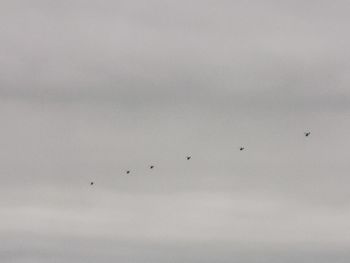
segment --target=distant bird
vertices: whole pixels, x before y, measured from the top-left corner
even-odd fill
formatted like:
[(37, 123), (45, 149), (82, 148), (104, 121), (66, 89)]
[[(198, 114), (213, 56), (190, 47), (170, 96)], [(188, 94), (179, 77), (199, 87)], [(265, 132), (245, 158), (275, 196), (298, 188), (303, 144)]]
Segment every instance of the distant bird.
[(186, 159), (189, 160), (191, 159), (191, 156), (187, 156)]
[(95, 182), (91, 182), (90, 185), (92, 186), (94, 183)]
[(310, 132), (305, 132), (304, 135), (305, 133), (305, 137), (307, 137), (312, 133)]
[(127, 169), (126, 174), (130, 174), (130, 170), (128, 170)]
[(240, 151), (243, 151), (245, 148), (244, 147), (240, 147)]
[(153, 169), (154, 167), (154, 165), (152, 165), (151, 164), (150, 169)]

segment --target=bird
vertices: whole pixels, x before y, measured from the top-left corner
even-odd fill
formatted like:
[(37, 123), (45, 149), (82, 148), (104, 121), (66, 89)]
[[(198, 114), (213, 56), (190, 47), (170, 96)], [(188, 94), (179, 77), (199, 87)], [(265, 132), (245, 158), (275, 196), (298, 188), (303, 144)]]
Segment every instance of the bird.
[(130, 170), (128, 170), (127, 169), (126, 174), (130, 174)]
[(310, 132), (305, 132), (304, 135), (305, 133), (305, 137), (307, 137), (312, 133)]
[(243, 151), (245, 148), (244, 147), (240, 147), (240, 151)]
[(154, 167), (154, 165), (152, 165), (151, 164), (150, 169), (153, 169)]
[(187, 156), (186, 159), (189, 160), (191, 159), (191, 156)]
[(90, 182), (91, 187), (94, 183), (95, 182)]

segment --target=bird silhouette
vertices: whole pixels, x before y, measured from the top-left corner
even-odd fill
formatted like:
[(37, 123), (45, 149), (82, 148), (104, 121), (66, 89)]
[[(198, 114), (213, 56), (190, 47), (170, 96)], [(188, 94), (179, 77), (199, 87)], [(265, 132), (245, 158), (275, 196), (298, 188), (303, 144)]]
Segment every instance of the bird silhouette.
[(90, 185), (93, 185), (94, 183), (95, 182), (91, 182)]
[(154, 167), (154, 165), (152, 165), (151, 164), (150, 169), (153, 169)]
[(244, 147), (240, 147), (240, 151), (243, 151), (245, 148)]
[(310, 132), (305, 132), (304, 135), (305, 133), (305, 137), (307, 137), (312, 133)]
[(187, 156), (186, 159), (189, 160), (191, 159), (191, 156)]
[(128, 170), (127, 169), (126, 174), (130, 174), (130, 170)]

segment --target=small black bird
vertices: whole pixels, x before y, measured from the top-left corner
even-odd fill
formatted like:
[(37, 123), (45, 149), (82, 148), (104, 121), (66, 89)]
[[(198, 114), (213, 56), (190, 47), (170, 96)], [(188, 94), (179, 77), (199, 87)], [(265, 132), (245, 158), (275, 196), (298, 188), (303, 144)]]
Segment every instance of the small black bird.
[(312, 133), (310, 132), (305, 132), (304, 135), (305, 133), (305, 137), (307, 137)]
[(130, 170), (128, 170), (127, 169), (126, 174), (130, 174)]
[(153, 169), (154, 167), (154, 165), (152, 165), (151, 164), (150, 169)]
[(191, 159), (191, 156), (187, 156), (186, 159), (189, 160)]
[(243, 151), (245, 148), (244, 147), (240, 147), (240, 151)]
[(90, 185), (92, 186), (94, 183), (95, 182), (91, 182)]

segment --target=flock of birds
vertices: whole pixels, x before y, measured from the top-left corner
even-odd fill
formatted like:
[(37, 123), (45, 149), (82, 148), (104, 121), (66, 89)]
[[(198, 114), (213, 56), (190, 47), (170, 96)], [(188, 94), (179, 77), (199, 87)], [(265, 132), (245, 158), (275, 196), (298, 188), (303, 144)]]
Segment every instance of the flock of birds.
[[(306, 131), (308, 132), (304, 132), (305, 137), (309, 137), (311, 133), (310, 131)], [(190, 161), (189, 160), (193, 157), (191, 156), (186, 156), (186, 160)], [(155, 168), (155, 166), (154, 165), (150, 165), (149, 168), (150, 170), (151, 168), (151, 170)], [(242, 151), (246, 148), (242, 146), (238, 149), (241, 151)], [(126, 174), (130, 174), (131, 172), (130, 170), (126, 170)], [(95, 184), (94, 183), (93, 181), (91, 182), (90, 183), (91, 186)]]

